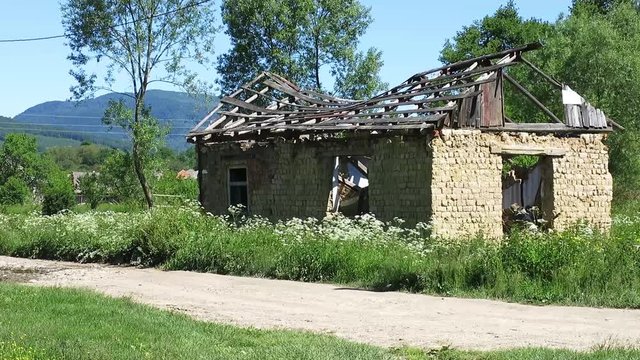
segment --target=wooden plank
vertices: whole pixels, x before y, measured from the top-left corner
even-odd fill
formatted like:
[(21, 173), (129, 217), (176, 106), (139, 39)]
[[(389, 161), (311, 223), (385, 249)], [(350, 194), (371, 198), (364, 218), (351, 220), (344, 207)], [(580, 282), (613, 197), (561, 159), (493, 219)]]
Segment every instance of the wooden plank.
[(589, 115), (588, 106), (585, 102), (584, 104), (580, 105), (581, 121), (581, 126), (585, 128), (588, 128), (589, 126)]
[(590, 104), (588, 104), (589, 120), (589, 127), (591, 128), (595, 128), (597, 123), (597, 113), (595, 108)]
[[(347, 119), (332, 123), (308, 124), (304, 124), (300, 123), (296, 124), (283, 124), (283, 123), (260, 126), (262, 124), (253, 124), (253, 126), (248, 125), (234, 128), (234, 131), (256, 130), (266, 130), (271, 129), (286, 128), (285, 125), (292, 125), (299, 129), (306, 128), (330, 128), (337, 126), (347, 129), (351, 126), (357, 126), (360, 124), (379, 125), (387, 128), (406, 124), (435, 123), (443, 119), (446, 116), (444, 114), (430, 116), (389, 119)], [(212, 133), (225, 132), (230, 129), (214, 129)]]
[(490, 149), (492, 154), (511, 155), (525, 155), (548, 156), (563, 156), (567, 153), (566, 149), (560, 148), (553, 148), (541, 147), (522, 145), (492, 145)]
[[(329, 121), (331, 122), (336, 121), (340, 121), (344, 118), (371, 118), (375, 116), (382, 116), (383, 119), (394, 115), (411, 114), (426, 114), (438, 112), (452, 111), (456, 108), (452, 106), (443, 106), (445, 107), (440, 107), (405, 110), (397, 110), (385, 112), (375, 112), (354, 114), (341, 112), (331, 112), (312, 114), (306, 114), (302, 113), (299, 115), (294, 115), (287, 117), (287, 121), (303, 121), (317, 118), (326, 119), (322, 122)], [(284, 119), (281, 117), (275, 120), (273, 115), (256, 115), (255, 118), (269, 117), (272, 119), (259, 121), (252, 121), (249, 123), (265, 123), (278, 122)]]
[(288, 87), (279, 84), (271, 80), (265, 80), (264, 83), (269, 86), (279, 91), (303, 100), (313, 104), (321, 105), (325, 105), (328, 103), (320, 100), (318, 100), (303, 94), (300, 92)]
[(517, 65), (517, 63), (512, 62), (508, 62), (484, 67), (480, 67), (472, 70), (459, 73), (452, 74), (439, 76), (434, 78), (421, 80), (410, 83), (403, 85), (397, 87), (396, 91), (400, 91), (400, 89), (405, 88), (412, 86), (424, 84), (438, 84), (443, 85), (450, 81), (454, 79), (463, 77), (467, 78), (472, 76), (477, 75), (494, 72), (500, 69), (510, 66)]
[(520, 53), (538, 49), (542, 47), (541, 42), (534, 42), (520, 47), (509, 49), (499, 52), (474, 58), (458, 62), (433, 69), (415, 75), (411, 78), (423, 76), (443, 70), (452, 71), (466, 67), (476, 62), (481, 62), (485, 60), (491, 60), (501, 58), (507, 55), (515, 53)]
[(375, 104), (376, 103), (389, 100), (400, 99), (408, 97), (413, 97), (457, 90), (462, 89), (471, 88), (475, 86), (487, 83), (493, 81), (489, 79), (484, 79), (486, 80), (475, 81), (458, 85), (452, 85), (445, 87), (427, 87), (416, 90), (404, 92), (398, 92), (393, 95), (377, 97), (371, 99), (364, 102), (365, 105)]
[(582, 117), (580, 109), (580, 105), (566, 104), (565, 103), (564, 108), (565, 122), (567, 126), (574, 127), (582, 127)]
[(459, 105), (458, 120), (458, 127), (462, 128), (471, 127), (476, 127), (476, 123), (478, 125), (481, 117), (481, 101), (480, 97), (481, 91), (476, 91), (468, 95), (475, 94), (474, 96), (463, 98)]
[(481, 86), (482, 92), (482, 100), (481, 105), (482, 107), (480, 123), (481, 128), (503, 126), (503, 114), (502, 110), (503, 106), (502, 89), (502, 76), (496, 74), (492, 76), (492, 82), (486, 83)]
[(294, 130), (313, 131), (311, 130), (323, 131), (340, 130), (338, 131), (347, 130), (392, 130), (415, 129), (431, 129), (435, 127), (434, 124), (420, 123), (418, 124), (412, 124), (387, 126), (383, 125), (362, 125), (340, 126), (307, 126), (285, 125), (278, 128), (281, 129), (289, 129)]
[(545, 133), (605, 133), (613, 131), (609, 128), (603, 129), (594, 129), (576, 128), (568, 126), (564, 124), (550, 123), (507, 123), (501, 127), (484, 129), (484, 131), (491, 132), (522, 132)]

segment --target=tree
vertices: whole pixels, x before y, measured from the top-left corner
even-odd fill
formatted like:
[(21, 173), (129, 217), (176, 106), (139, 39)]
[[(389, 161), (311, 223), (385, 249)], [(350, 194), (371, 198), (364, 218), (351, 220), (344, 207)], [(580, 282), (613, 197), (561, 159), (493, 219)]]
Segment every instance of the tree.
[(24, 180), (19, 178), (15, 176), (11, 176), (3, 185), (0, 185), (0, 205), (14, 205), (23, 204), (29, 195), (30, 192), (28, 187)]
[(56, 171), (50, 175), (42, 192), (43, 195), (42, 210), (43, 215), (53, 215), (65, 210), (71, 209), (75, 204), (75, 196), (72, 183), (68, 176), (62, 172)]
[[(189, 67), (189, 62), (207, 65), (210, 61), (214, 34), (216, 30), (212, 6), (206, 6), (211, 0), (67, 0), (62, 6), (63, 24), (71, 53), (68, 58), (78, 70), (70, 70), (78, 84), (71, 89), (75, 98), (89, 97), (96, 89), (113, 86), (116, 73), (124, 73), (130, 82), (134, 105), (129, 114), (124, 110), (125, 106), (123, 102), (111, 103), (104, 117), (105, 123), (120, 126), (131, 135), (133, 167), (148, 207), (153, 207), (153, 200), (145, 172), (145, 159), (149, 157), (148, 151), (151, 147), (148, 141), (161, 133), (144, 102), (149, 85), (155, 82), (167, 82), (194, 91), (201, 84)], [(86, 67), (93, 61), (100, 62), (107, 61), (107, 73), (103, 80), (104, 86), (97, 86), (97, 74), (87, 74)], [(164, 73), (159, 71), (164, 66)]]
[(634, 0), (573, 0), (571, 10), (573, 14), (576, 10), (583, 9), (581, 10), (587, 9), (592, 13), (598, 12), (602, 14), (605, 14), (611, 11), (617, 6), (624, 3), (639, 6), (640, 1)]
[[(462, 29), (452, 40), (447, 43), (441, 53), (441, 60), (446, 63), (501, 50), (541, 39), (546, 46), (541, 50), (524, 55), (549, 74), (570, 86), (613, 119), (627, 128), (624, 132), (616, 132), (609, 138), (610, 152), (610, 170), (614, 176), (615, 194), (619, 197), (638, 197), (640, 186), (640, 125), (634, 110), (640, 106), (640, 59), (637, 55), (640, 51), (640, 11), (636, 0), (575, 0), (570, 14), (551, 24), (532, 19), (523, 20), (512, 2), (502, 7), (495, 14)], [(513, 67), (506, 70), (557, 114), (562, 114), (561, 95), (538, 76), (525, 67)], [(533, 121), (548, 121), (545, 115), (511, 89), (505, 92), (505, 110), (514, 120)]]
[(481, 20), (474, 21), (471, 25), (463, 27), (461, 31), (457, 32), (454, 38), (446, 41), (445, 45), (441, 52), (440, 60), (444, 63), (450, 63), (505, 50), (548, 38), (553, 29), (553, 25), (537, 19), (524, 19), (520, 16), (513, 0), (510, 0), (506, 5), (500, 6), (492, 16), (486, 16)]
[[(520, 16), (514, 2), (510, 1), (506, 5), (499, 7), (494, 14), (477, 21), (459, 31), (453, 39), (447, 41), (441, 52), (440, 60), (444, 63), (451, 63), (470, 58), (502, 51), (511, 48), (538, 41), (544, 41), (553, 35), (556, 25), (536, 19), (525, 19)], [(521, 94), (509, 83), (505, 81), (505, 111), (508, 117), (517, 122), (549, 122), (548, 116), (542, 112), (528, 99)], [(506, 70), (510, 76), (523, 85), (543, 102), (553, 110), (562, 111), (560, 99), (546, 80), (534, 73), (526, 67), (514, 67)], [(547, 63), (549, 59), (544, 50), (527, 53), (526, 56), (540, 67), (547, 69)]]
[(610, 170), (614, 176), (616, 196), (623, 198), (640, 197), (640, 126), (635, 109), (640, 107), (640, 62), (640, 11), (633, 1), (616, 1), (606, 12), (598, 11), (592, 7), (575, 7), (570, 16), (558, 23), (555, 35), (549, 39), (546, 51), (553, 61), (549, 63), (549, 71), (564, 82), (568, 84), (595, 105), (599, 107), (610, 117), (625, 127), (626, 131), (617, 131), (609, 138), (610, 152)]
[(358, 40), (364, 33), (372, 20), (369, 9), (360, 4), (358, 0), (225, 0), (222, 4), (222, 19), (231, 40), (231, 50), (219, 57), (218, 72), (221, 76), (219, 83), (225, 93), (232, 91), (264, 71), (271, 71), (284, 76), (303, 87), (326, 92), (322, 77), (325, 66), (335, 78), (334, 93), (346, 97), (363, 98), (381, 90), (386, 86), (380, 81), (378, 73), (382, 65), (381, 53), (373, 48), (364, 54), (357, 51)]
[(37, 150), (37, 142), (35, 137), (27, 134), (7, 134), (0, 150), (0, 184), (6, 183), (10, 178), (14, 177), (19, 179), (30, 187), (35, 188), (39, 187), (55, 166), (49, 159), (40, 155)]

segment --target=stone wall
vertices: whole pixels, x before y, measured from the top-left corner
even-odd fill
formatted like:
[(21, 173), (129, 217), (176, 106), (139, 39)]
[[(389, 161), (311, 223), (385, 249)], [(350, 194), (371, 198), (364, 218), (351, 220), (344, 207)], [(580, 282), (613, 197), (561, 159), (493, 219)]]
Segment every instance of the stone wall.
[(506, 146), (544, 148), (550, 150), (552, 184), (546, 186), (547, 192), (551, 188), (553, 202), (554, 228), (561, 230), (580, 221), (586, 221), (603, 230), (610, 229), (611, 222), (612, 178), (608, 171), (608, 154), (603, 134), (584, 134), (579, 136), (565, 137), (550, 135), (541, 136), (526, 133), (502, 134), (485, 133), (475, 130), (444, 130), (441, 137), (433, 140), (433, 179), (431, 184), (434, 234), (442, 236), (455, 237), (471, 234), (482, 233), (490, 237), (502, 236), (501, 174), (503, 154), (492, 152), (492, 146)]
[(429, 222), (431, 214), (431, 152), (429, 144), (429, 138), (425, 137), (398, 139), (380, 139), (372, 143), (372, 157), (369, 168), (370, 192), (370, 211), (378, 218), (385, 221), (389, 221), (396, 217), (406, 221), (405, 226), (414, 226), (419, 222)]
[(434, 234), (438, 236), (451, 237), (457, 237), (472, 234), (482, 233), (490, 237), (500, 237), (502, 233), (502, 198), (501, 181), (502, 157), (490, 154), (491, 136), (474, 130), (461, 130), (455, 131), (443, 130), (441, 138), (434, 139), (432, 143), (433, 151), (432, 207), (433, 211), (432, 222)]
[(229, 205), (227, 175), (228, 169), (234, 167), (246, 167), (248, 175), (249, 212), (273, 219), (285, 219), (293, 217), (312, 217), (321, 218), (326, 215), (327, 205), (332, 185), (333, 157), (348, 155), (371, 157), (369, 164), (369, 199), (370, 209), (379, 219), (388, 220), (399, 217), (407, 221), (407, 225), (413, 225), (417, 222), (427, 222), (430, 217), (430, 154), (426, 136), (407, 138), (362, 138), (313, 142), (309, 141), (299, 142), (283, 141), (260, 144), (242, 145), (236, 143), (199, 146), (199, 160), (201, 171), (201, 201), (206, 210), (216, 214), (225, 214)]

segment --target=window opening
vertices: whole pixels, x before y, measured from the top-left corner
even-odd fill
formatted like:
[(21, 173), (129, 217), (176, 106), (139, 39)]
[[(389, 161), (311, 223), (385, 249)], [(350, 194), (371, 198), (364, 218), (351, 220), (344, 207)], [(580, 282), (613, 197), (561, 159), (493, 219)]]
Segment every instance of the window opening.
[(247, 169), (243, 167), (244, 168), (230, 168), (228, 173), (229, 195), (229, 205), (233, 206), (241, 205), (248, 209), (248, 188)]
[(329, 205), (330, 212), (339, 212), (346, 216), (352, 217), (358, 215), (364, 214), (369, 212), (369, 189), (368, 170), (369, 158), (361, 156), (338, 156), (334, 158), (332, 181), (333, 186), (330, 194)]

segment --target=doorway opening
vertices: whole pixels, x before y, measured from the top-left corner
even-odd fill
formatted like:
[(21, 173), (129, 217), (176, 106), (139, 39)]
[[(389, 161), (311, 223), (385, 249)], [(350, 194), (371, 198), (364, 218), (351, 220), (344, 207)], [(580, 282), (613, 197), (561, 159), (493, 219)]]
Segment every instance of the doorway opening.
[(365, 214), (369, 212), (369, 184), (368, 175), (369, 157), (361, 156), (336, 156), (333, 160), (332, 185), (332, 189), (329, 196), (328, 209), (329, 213), (340, 213), (348, 217)]
[(553, 189), (553, 169), (551, 157), (547, 156), (525, 155), (503, 155), (502, 181), (503, 230), (507, 234), (515, 228), (525, 228), (531, 230), (544, 230), (552, 227), (554, 218)]

